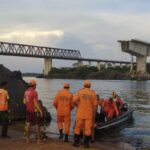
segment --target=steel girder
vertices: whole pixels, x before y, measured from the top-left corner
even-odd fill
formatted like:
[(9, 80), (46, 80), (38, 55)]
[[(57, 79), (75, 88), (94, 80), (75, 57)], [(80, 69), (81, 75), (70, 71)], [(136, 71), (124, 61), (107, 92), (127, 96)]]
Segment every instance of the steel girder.
[(46, 47), (38, 46), (26, 45), (22, 44), (10, 43), (4, 42), (0, 42), (0, 55), (4, 55), (19, 56), (30, 57), (45, 58), (49, 58), (64, 59), (68, 59), (72, 60), (76, 59), (80, 59), (82, 58), (79, 50), (73, 50), (57, 48)]

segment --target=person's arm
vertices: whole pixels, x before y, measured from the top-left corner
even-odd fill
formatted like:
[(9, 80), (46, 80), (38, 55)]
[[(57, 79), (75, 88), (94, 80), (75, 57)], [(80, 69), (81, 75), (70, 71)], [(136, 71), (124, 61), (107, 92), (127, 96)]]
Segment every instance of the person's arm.
[(53, 105), (57, 110), (58, 104), (58, 94), (57, 94), (54, 99), (53, 104)]
[(95, 119), (95, 115), (97, 110), (98, 100), (97, 102), (97, 97), (95, 91), (93, 91), (93, 121)]
[(34, 103), (34, 105), (38, 112), (40, 112), (41, 117), (43, 117), (43, 113), (39, 103), (38, 100), (38, 96), (37, 92), (35, 92), (33, 101)]
[(7, 90), (6, 92), (6, 98), (8, 102), (9, 100), (9, 95)]
[(116, 102), (113, 102), (113, 105), (117, 116), (119, 116), (119, 113)]
[(26, 99), (24, 97), (23, 102), (23, 104), (26, 104)]
[(71, 109), (72, 110), (75, 106), (73, 102), (73, 95), (71, 93), (71, 99), (70, 103)]
[(79, 100), (79, 94), (77, 92), (73, 97), (73, 102), (74, 106), (78, 106)]
[(26, 104), (26, 98), (24, 93), (23, 104)]
[(42, 110), (38, 101), (39, 100), (34, 99), (34, 105), (38, 112), (40, 112), (40, 114), (43, 114)]

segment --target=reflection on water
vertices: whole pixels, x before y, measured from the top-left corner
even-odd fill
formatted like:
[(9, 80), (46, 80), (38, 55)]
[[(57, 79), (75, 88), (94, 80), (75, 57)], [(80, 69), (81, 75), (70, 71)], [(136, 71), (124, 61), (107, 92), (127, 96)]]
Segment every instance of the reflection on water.
[[(111, 92), (114, 90), (127, 102), (128, 102), (129, 106), (133, 108), (135, 110), (134, 113), (134, 123), (128, 126), (122, 130), (121, 131), (117, 136), (120, 139), (135, 146), (137, 146), (136, 144), (140, 143), (140, 145), (146, 146), (150, 146), (150, 89), (150, 82), (148, 81), (143, 82), (139, 81), (132, 81), (100, 80), (92, 80), (92, 87), (100, 96), (105, 98), (111, 96)], [(40, 98), (51, 113), (53, 120), (51, 126), (46, 129), (50, 132), (54, 132), (55, 133), (59, 131), (57, 131), (56, 120), (56, 112), (52, 104), (54, 96), (59, 89), (61, 89), (64, 82), (69, 82), (71, 85), (71, 92), (74, 93), (79, 89), (82, 88), (82, 80), (72, 80), (52, 79), (37, 79), (38, 85), (37, 90), (39, 94), (39, 98)], [(72, 115), (72, 123), (73, 125), (75, 112), (73, 110)], [(29, 78), (25, 78), (26, 81)]]

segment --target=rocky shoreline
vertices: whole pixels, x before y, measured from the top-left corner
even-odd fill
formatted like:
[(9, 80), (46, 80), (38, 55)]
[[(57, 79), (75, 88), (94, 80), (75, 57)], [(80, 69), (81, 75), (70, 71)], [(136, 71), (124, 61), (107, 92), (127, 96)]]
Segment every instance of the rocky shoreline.
[[(28, 84), (24, 81), (22, 77), (22, 73), (19, 71), (11, 71), (5, 67), (1, 64), (0, 65), (0, 82), (3, 81), (7, 81), (8, 85), (8, 91), (10, 99), (9, 100), (9, 120), (15, 120), (24, 119), (25, 117), (25, 107), (23, 103), (23, 99), (24, 93), (28, 86)], [(51, 119), (50, 113), (47, 111), (46, 107), (43, 106), (45, 111), (46, 116), (48, 119), (47, 121), (49, 122)]]
[(10, 120), (15, 119), (17, 119), (24, 118), (25, 114), (23, 102), (22, 103), (23, 99), (24, 91), (25, 91), (27, 87), (27, 83), (22, 79), (22, 75), (20, 71), (11, 71), (2, 65), (0, 65), (0, 82), (3, 81), (7, 81), (8, 83), (8, 90), (10, 99), (9, 102), (9, 106)]

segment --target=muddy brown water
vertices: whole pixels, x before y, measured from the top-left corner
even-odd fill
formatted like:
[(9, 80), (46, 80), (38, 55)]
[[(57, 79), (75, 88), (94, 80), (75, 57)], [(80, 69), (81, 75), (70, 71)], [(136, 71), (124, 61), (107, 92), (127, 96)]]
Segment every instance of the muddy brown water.
[[(92, 82), (92, 87), (102, 98), (106, 98), (111, 96), (111, 92), (114, 90), (128, 103), (130, 107), (131, 107), (135, 110), (134, 111), (133, 115), (134, 121), (132, 122), (115, 133), (109, 133), (109, 135), (104, 137), (98, 138), (97, 138), (96, 142), (97, 144), (102, 143), (107, 143), (109, 142), (114, 143), (118, 143), (124, 150), (127, 149), (141, 149), (146, 148), (150, 149), (150, 81), (131, 81), (125, 80), (127, 81), (121, 80), (91, 80)], [(51, 125), (47, 127), (47, 131), (52, 137), (56, 138), (58, 137), (58, 133), (56, 121), (56, 112), (52, 104), (53, 103), (53, 99), (57, 91), (62, 88), (64, 82), (69, 82), (71, 85), (71, 92), (74, 93), (79, 89), (83, 87), (82, 86), (83, 80), (77, 80), (55, 79), (37, 79), (38, 87), (37, 85), (37, 90), (39, 94), (39, 97), (43, 102), (46, 106), (50, 112), (52, 116), (52, 120)], [(72, 138), (73, 132), (73, 127), (75, 116), (75, 111), (72, 111), (72, 115), (71, 122), (72, 122), (71, 129), (71, 134), (70, 138)], [(25, 78), (25, 80), (29, 80), (31, 78)]]

